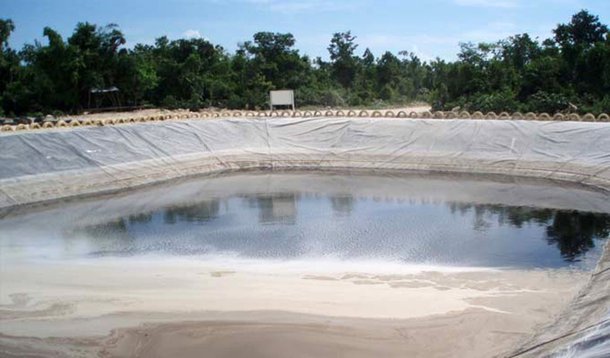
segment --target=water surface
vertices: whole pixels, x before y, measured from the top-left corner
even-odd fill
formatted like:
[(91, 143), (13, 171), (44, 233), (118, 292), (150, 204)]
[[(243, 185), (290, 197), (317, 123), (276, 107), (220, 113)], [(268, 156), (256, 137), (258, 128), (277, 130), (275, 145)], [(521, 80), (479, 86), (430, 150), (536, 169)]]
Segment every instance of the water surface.
[(8, 216), (0, 221), (0, 244), (4, 249), (4, 258), (35, 259), (61, 259), (113, 257), (135, 257), (144, 255), (177, 256), (204, 260), (211, 257), (282, 261), (319, 259), (357, 262), (370, 260), (415, 265), (533, 268), (551, 268), (568, 267), (590, 269), (594, 266), (610, 233), (610, 217), (606, 211), (607, 194), (548, 183), (414, 175), (368, 175), (289, 173), (268, 174), (254, 173), (215, 178), (203, 178), (148, 189), (109, 198), (82, 201)]

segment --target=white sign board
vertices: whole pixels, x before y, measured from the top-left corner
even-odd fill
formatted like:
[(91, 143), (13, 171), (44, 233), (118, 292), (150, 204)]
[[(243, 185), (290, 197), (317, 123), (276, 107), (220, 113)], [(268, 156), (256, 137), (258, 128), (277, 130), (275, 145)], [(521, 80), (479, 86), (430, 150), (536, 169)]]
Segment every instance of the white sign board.
[(270, 91), (270, 105), (272, 111), (274, 106), (291, 106), (293, 110), (295, 109), (294, 96), (294, 90), (279, 90), (277, 91)]

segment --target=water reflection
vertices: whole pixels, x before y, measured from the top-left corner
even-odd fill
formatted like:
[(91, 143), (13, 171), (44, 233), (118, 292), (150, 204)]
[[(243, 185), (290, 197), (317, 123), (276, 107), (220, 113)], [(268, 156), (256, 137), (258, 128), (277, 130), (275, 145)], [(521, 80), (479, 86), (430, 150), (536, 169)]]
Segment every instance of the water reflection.
[[(78, 227), (66, 232), (66, 235), (70, 237), (76, 237), (79, 233), (84, 232), (89, 236), (95, 239), (112, 241), (116, 240), (125, 241), (130, 241), (135, 239), (134, 235), (130, 232), (129, 225), (135, 222), (145, 223), (150, 221), (153, 215), (149, 214), (141, 214), (143, 215), (132, 216), (125, 218), (121, 218), (100, 224), (92, 225), (82, 228)], [(140, 218), (144, 218), (144, 220), (140, 220)]]
[(171, 207), (166, 209), (163, 216), (166, 224), (176, 224), (181, 222), (198, 223), (204, 223), (218, 217), (220, 208), (220, 204), (218, 200), (208, 200), (192, 205)]
[(594, 255), (599, 255), (601, 246), (595, 242), (610, 237), (610, 215), (584, 212), (484, 204), (422, 200), (399, 200), (355, 197), (349, 194), (328, 196), (302, 195), (298, 193), (276, 193), (272, 194), (244, 195), (221, 199), (209, 199), (187, 205), (174, 205), (151, 212), (127, 216), (103, 224), (80, 226), (65, 233), (69, 238), (88, 237), (96, 248), (95, 254), (151, 252), (163, 252), (177, 254), (200, 254), (218, 251), (236, 253), (247, 257), (292, 258), (302, 256), (322, 256), (391, 258), (409, 262), (429, 263), (434, 262), (465, 265), (506, 266), (563, 266), (581, 262), (591, 250), (596, 250)]
[(470, 211), (474, 213), (473, 229), (481, 231), (492, 226), (491, 221), (495, 219), (500, 226), (506, 225), (518, 228), (531, 224), (540, 225), (546, 228), (546, 241), (551, 245), (556, 245), (565, 261), (573, 262), (595, 246), (594, 240), (608, 238), (610, 234), (610, 216), (606, 214), (584, 213), (576, 211), (566, 211), (520, 207), (510, 207), (498, 205), (469, 204), (459, 203), (450, 203), (449, 205), (452, 213), (459, 213), (463, 215)]
[(556, 212), (553, 217), (552, 224), (547, 227), (548, 242), (557, 246), (565, 259), (569, 261), (574, 261), (581, 255), (595, 247), (594, 239), (607, 238), (610, 234), (610, 217), (607, 215), (588, 213), (580, 213), (572, 211), (570, 212)]
[(259, 223), (264, 224), (288, 224), (293, 225), (296, 223), (297, 213), (297, 197), (295, 194), (287, 193), (268, 195), (258, 195), (254, 197), (245, 197), (250, 207), (258, 208), (259, 212)]
[(338, 216), (349, 216), (353, 210), (354, 202), (354, 197), (348, 194), (342, 194), (344, 195), (330, 196), (330, 200), (334, 214)]

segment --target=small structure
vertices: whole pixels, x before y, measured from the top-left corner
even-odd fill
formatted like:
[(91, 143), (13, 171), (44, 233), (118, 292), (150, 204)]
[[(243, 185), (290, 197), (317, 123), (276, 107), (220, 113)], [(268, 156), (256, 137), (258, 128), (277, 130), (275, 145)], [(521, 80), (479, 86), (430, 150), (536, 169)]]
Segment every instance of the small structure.
[(92, 105), (92, 101), (95, 102), (95, 109), (99, 109), (100, 107), (119, 108), (121, 105), (119, 95), (119, 89), (115, 86), (107, 88), (91, 88), (89, 92), (88, 105), (88, 109), (93, 109)]
[(275, 106), (290, 106), (294, 112), (295, 109), (294, 92), (293, 90), (278, 90), (274, 91), (270, 91), (270, 109), (273, 110)]

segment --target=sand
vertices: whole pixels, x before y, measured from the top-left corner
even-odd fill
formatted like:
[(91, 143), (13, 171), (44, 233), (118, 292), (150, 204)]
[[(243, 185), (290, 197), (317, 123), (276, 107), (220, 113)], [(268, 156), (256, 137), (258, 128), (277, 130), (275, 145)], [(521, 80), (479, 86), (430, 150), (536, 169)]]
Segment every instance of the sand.
[(422, 267), (406, 267), (400, 272), (369, 268), (367, 272), (345, 272), (341, 266), (319, 269), (313, 264), (292, 266), (253, 264), (210, 265), (204, 261), (150, 257), (138, 259), (123, 258), (57, 261), (37, 261), (7, 260), (5, 256), (0, 265), (0, 356), (13, 356), (192, 357), (337, 357), (409, 356), (436, 357), (456, 356), (487, 357), (505, 353), (527, 338), (539, 327), (549, 322), (568, 303), (588, 277), (588, 273), (566, 270), (489, 270)]

